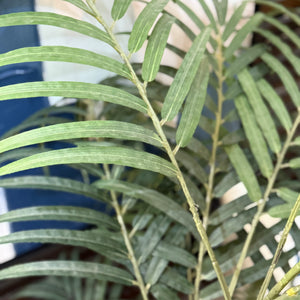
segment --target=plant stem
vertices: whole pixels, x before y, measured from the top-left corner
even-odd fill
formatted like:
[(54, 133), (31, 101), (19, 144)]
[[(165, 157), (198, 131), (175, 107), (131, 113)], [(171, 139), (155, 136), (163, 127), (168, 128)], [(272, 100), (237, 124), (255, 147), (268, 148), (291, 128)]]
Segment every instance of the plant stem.
[(163, 146), (165, 149), (172, 163), (177, 170), (177, 178), (179, 182), (187, 201), (195, 223), (197, 229), (210, 257), (213, 267), (216, 273), (221, 287), (224, 295), (224, 300), (230, 300), (230, 297), (227, 284), (224, 276), (217, 261), (213, 250), (209, 242), (207, 234), (202, 222), (200, 218), (198, 213), (198, 209), (195, 202), (192, 198), (188, 189), (182, 173), (180, 169), (174, 154), (165, 134), (158, 118), (147, 96), (146, 89), (146, 84), (141, 83), (137, 76), (127, 56), (122, 49), (119, 44), (109, 26), (106, 24), (94, 5), (91, 1), (86, 1), (95, 14), (95, 17), (98, 21), (104, 28), (109, 35), (113, 43), (115, 49), (119, 54), (128, 68), (130, 72), (132, 81), (136, 86), (139, 92), (141, 97), (147, 106), (148, 110), (148, 114), (151, 119), (154, 126), (156, 130), (162, 141)]
[[(148, 300), (148, 291), (144, 283), (144, 281), (141, 274), (139, 269), (139, 265), (134, 252), (126, 226), (123, 217), (120, 206), (118, 202), (116, 194), (114, 191), (110, 191), (110, 194), (113, 202), (113, 206), (115, 210), (117, 215), (117, 219), (121, 229), (122, 234), (128, 253), (129, 258), (132, 264), (137, 282), (141, 292), (143, 300)], [(110, 171), (107, 165), (105, 163), (104, 167), (105, 173), (105, 177), (106, 175), (107, 179), (111, 179), (111, 176)]]
[[(279, 242), (275, 253), (273, 259), (266, 276), (260, 290), (258, 295), (258, 299), (263, 299), (273, 275), (274, 269), (275, 269), (281, 254), (287, 238), (296, 217), (299, 209), (300, 207), (300, 195), (299, 195), (287, 221), (286, 225), (283, 231), (281, 238)], [(266, 299), (271, 299), (268, 297), (266, 297)]]
[[(219, 144), (219, 137), (220, 129), (222, 122), (222, 114), (224, 98), (223, 89), (224, 78), (223, 73), (223, 66), (224, 60), (222, 48), (223, 44), (221, 31), (219, 30), (217, 37), (216, 35), (217, 44), (216, 55), (218, 68), (216, 73), (218, 80), (218, 86), (217, 90), (218, 98), (218, 109), (216, 113), (216, 121), (215, 130), (213, 136), (212, 135), (213, 141), (210, 162), (210, 172), (208, 180), (206, 195), (206, 207), (203, 213), (203, 225), (206, 231), (208, 226), (210, 210), (213, 197), (214, 182), (216, 170), (216, 157)], [(196, 270), (196, 275), (194, 293), (194, 299), (198, 300), (200, 292), (200, 288), (202, 269), (203, 261), (206, 251), (204, 243), (200, 243), (198, 257), (198, 262)]]
[(278, 155), (277, 163), (270, 178), (269, 179), (267, 187), (265, 191), (263, 199), (258, 203), (258, 209), (252, 221), (250, 232), (248, 234), (244, 245), (238, 262), (231, 281), (229, 287), (230, 295), (232, 296), (236, 286), (243, 264), (248, 252), (253, 237), (260, 218), (264, 210), (266, 204), (268, 200), (270, 194), (273, 189), (278, 174), (281, 169), (286, 153), (291, 144), (292, 139), (300, 122), (300, 111), (298, 114), (291, 129), (287, 134), (286, 140), (281, 151)]
[[(298, 262), (295, 266), (290, 269), (285, 275), (271, 290), (265, 299), (267, 300), (271, 300), (278, 296), (280, 292), (284, 289), (286, 285), (292, 281), (300, 272), (300, 262)], [(295, 292), (299, 293), (299, 286), (290, 289), (286, 292), (296, 290)]]

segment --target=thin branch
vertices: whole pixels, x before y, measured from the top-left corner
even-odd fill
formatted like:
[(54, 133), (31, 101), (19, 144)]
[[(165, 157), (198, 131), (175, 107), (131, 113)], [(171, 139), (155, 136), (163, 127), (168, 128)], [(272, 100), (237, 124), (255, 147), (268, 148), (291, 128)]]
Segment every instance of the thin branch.
[[(130, 240), (130, 238), (125, 224), (120, 206), (118, 202), (116, 194), (114, 191), (110, 191), (110, 194), (113, 202), (113, 206), (116, 212), (117, 216), (117, 220), (120, 226), (122, 234), (128, 253), (128, 255), (134, 270), (135, 276), (137, 280), (137, 284), (140, 289), (143, 299), (144, 300), (148, 300), (148, 291), (144, 283), (144, 281), (140, 272), (138, 262), (135, 256), (134, 250)], [(105, 173), (106, 178), (109, 179), (111, 178), (111, 174), (109, 169), (107, 165), (105, 163), (104, 167)]]
[[(214, 130), (212, 148), (210, 160), (210, 171), (207, 185), (206, 194), (206, 207), (203, 213), (203, 225), (206, 231), (208, 225), (210, 210), (213, 197), (214, 182), (216, 171), (216, 158), (217, 152), (219, 145), (219, 140), (220, 128), (222, 124), (222, 115), (224, 98), (223, 89), (224, 78), (223, 73), (223, 67), (224, 59), (222, 46), (223, 48), (222, 34), (219, 28), (219, 32), (216, 37), (217, 43), (217, 47), (215, 56), (217, 59), (218, 68), (216, 73), (218, 80), (218, 86), (217, 90), (218, 98), (218, 109), (216, 113), (215, 132)], [(196, 276), (194, 290), (194, 299), (199, 300), (201, 278), (202, 272), (202, 268), (204, 256), (206, 252), (205, 245), (202, 243), (200, 243), (199, 248), (198, 259), (198, 263), (196, 269)]]
[[(286, 225), (283, 231), (281, 238), (279, 242), (275, 253), (273, 259), (266, 276), (260, 290), (258, 295), (258, 299), (263, 299), (273, 275), (274, 269), (275, 269), (281, 254), (289, 233), (291, 229), (297, 215), (298, 211), (300, 207), (300, 195), (299, 195), (287, 221)], [(269, 300), (273, 298), (266, 297)]]

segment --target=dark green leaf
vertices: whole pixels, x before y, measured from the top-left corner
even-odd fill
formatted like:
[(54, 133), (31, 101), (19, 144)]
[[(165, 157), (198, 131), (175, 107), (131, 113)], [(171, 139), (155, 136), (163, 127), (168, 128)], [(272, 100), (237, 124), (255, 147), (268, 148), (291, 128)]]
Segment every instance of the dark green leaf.
[(250, 147), (255, 158), (263, 175), (268, 178), (270, 177), (273, 171), (273, 166), (272, 162), (267, 146), (260, 130), (257, 124), (253, 113), (249, 105), (245, 96), (241, 95), (235, 99), (235, 104), (242, 121), (244, 130), (247, 137), (250, 143)]
[[(241, 85), (246, 94), (254, 112), (258, 124), (259, 124), (262, 131), (272, 151), (276, 153), (279, 153), (281, 149), (281, 144), (279, 136), (277, 132), (276, 127), (270, 113), (269, 113), (268, 109), (262, 99), (258, 90), (255, 82), (248, 70), (244, 69), (243, 71), (238, 74), (238, 78)], [(242, 109), (239, 109), (240, 114)], [(238, 103), (241, 100), (237, 100)], [(243, 128), (246, 130), (248, 128)], [(249, 139), (251, 138), (247, 135)]]
[(244, 184), (248, 192), (249, 197), (253, 202), (259, 201), (262, 197), (261, 191), (257, 180), (253, 170), (245, 155), (241, 149), (238, 145), (231, 145), (233, 146), (225, 147), (225, 149), (239, 177)]
[(132, 54), (140, 49), (147, 38), (148, 33), (153, 25), (158, 16), (162, 11), (169, 0), (153, 0), (149, 2), (140, 14), (135, 22), (129, 39), (128, 45), (128, 49)]
[(112, 18), (116, 21), (122, 18), (125, 14), (132, 1), (133, 0), (114, 0), (114, 1), (111, 13)]
[(95, 210), (83, 207), (67, 206), (40, 206), (38, 207), (32, 207), (13, 210), (6, 213), (0, 215), (0, 222), (16, 222), (34, 220), (59, 220), (80, 222), (100, 226), (104, 226), (116, 230), (120, 229), (118, 223), (111, 217), (104, 213), (99, 212)]
[(32, 82), (16, 84), (0, 87), (0, 100), (6, 100), (24, 98), (46, 96), (44, 97), (53, 96), (60, 96), (64, 97), (89, 99), (109, 102), (125, 106), (147, 114), (147, 108), (145, 103), (139, 98), (119, 89), (103, 85), (79, 82), (68, 82), (64, 81), (58, 82), (53, 81), (51, 82)]
[(201, 115), (206, 96), (209, 76), (209, 66), (207, 60), (203, 60), (200, 65), (192, 84), (188, 95), (180, 121), (176, 134), (176, 140), (177, 144), (183, 147), (187, 146), (193, 136), (199, 122)]
[(79, 147), (73, 148), (49, 151), (43, 153), (37, 154), (18, 160), (0, 168), (0, 175), (5, 175), (25, 170), (41, 167), (60, 164), (93, 163), (99, 163), (123, 165), (147, 170), (160, 173), (169, 176), (176, 176), (176, 169), (171, 163), (155, 155), (140, 151), (119, 147)]
[(156, 285), (152, 287), (150, 291), (154, 295), (157, 300), (171, 300), (169, 299), (176, 300), (180, 300), (176, 292), (170, 289), (166, 286), (162, 284), (156, 284)]
[(130, 72), (125, 65), (111, 58), (98, 54), (94, 52), (82, 49), (70, 47), (60, 46), (42, 46), (38, 47), (29, 47), (13, 50), (3, 54), (0, 54), (0, 66), (2, 66), (17, 63), (37, 61), (58, 61), (81, 64), (87, 65), (103, 69), (117, 74), (129, 79), (131, 78)]
[(31, 130), (19, 134), (0, 141), (0, 153), (13, 149), (25, 146), (53, 141), (72, 139), (94, 137), (102, 137), (122, 139), (134, 140), (143, 142), (158, 146), (161, 146), (160, 138), (152, 131), (137, 125), (124, 122), (114, 121), (99, 121), (96, 120), (92, 121), (80, 121), (54, 125)]
[(144, 81), (149, 82), (154, 80), (159, 70), (160, 65), (163, 54), (166, 47), (167, 42), (171, 28), (171, 27), (174, 22), (174, 18), (166, 14), (164, 14), (159, 20), (156, 24), (149, 38), (146, 50), (142, 67), (142, 77)]
[(166, 121), (172, 120), (176, 116), (180, 109), (185, 98), (189, 91), (197, 71), (199, 67), (205, 51), (207, 42), (210, 35), (211, 29), (207, 27), (202, 33), (197, 36), (188, 52), (187, 53), (179, 69), (169, 90), (162, 108), (162, 118)]
[(106, 280), (126, 285), (133, 285), (132, 276), (127, 272), (119, 268), (108, 265), (91, 262), (67, 261), (62, 261), (57, 260), (53, 261), (45, 261), (28, 263), (20, 265), (13, 266), (0, 271), (0, 280), (12, 278), (26, 277), (31, 276), (69, 276), (83, 278), (90, 278), (98, 280)]
[(20, 25), (49, 25), (58, 27), (63, 28), (77, 32), (90, 37), (98, 39), (112, 46), (112, 42), (108, 34), (103, 31), (99, 28), (87, 22), (76, 19), (66, 16), (53, 13), (43, 12), (21, 12), (19, 13), (11, 13), (0, 16), (0, 27)]

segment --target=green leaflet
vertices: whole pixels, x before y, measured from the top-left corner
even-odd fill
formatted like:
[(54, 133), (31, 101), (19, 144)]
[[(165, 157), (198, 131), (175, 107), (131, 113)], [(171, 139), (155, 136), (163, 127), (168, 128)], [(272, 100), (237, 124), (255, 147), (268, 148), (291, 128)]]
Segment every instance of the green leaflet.
[[(281, 149), (281, 144), (279, 136), (274, 122), (270, 114), (268, 109), (262, 99), (255, 82), (250, 73), (245, 69), (238, 74), (238, 78), (241, 85), (246, 94), (249, 101), (253, 110), (257, 121), (269, 145), (271, 150), (276, 153), (279, 153)], [(247, 130), (247, 128), (244, 129)]]
[(174, 268), (168, 268), (161, 277), (160, 282), (172, 288), (173, 289), (186, 294), (192, 294), (193, 292), (193, 286), (184, 276), (180, 275), (180, 272), (175, 270)]
[[(287, 204), (278, 205), (269, 209), (268, 211), (269, 215), (275, 218), (280, 218), (287, 219), (290, 215), (294, 205), (290, 203), (285, 203)], [(298, 215), (300, 215), (300, 209), (297, 214)]]
[(209, 20), (211, 25), (215, 31), (216, 33), (217, 31), (217, 27), (215, 19), (211, 11), (207, 5), (205, 0), (198, 0), (198, 1), (202, 7), (204, 11), (206, 16), (207, 16)]
[(225, 28), (222, 37), (223, 41), (226, 41), (229, 37), (235, 30), (236, 26), (240, 21), (243, 13), (247, 4), (247, 3), (245, 0), (239, 7), (235, 9), (233, 14), (228, 21), (228, 22), (225, 26)]
[[(97, 188), (79, 181), (60, 177), (48, 176), (21, 176), (19, 177), (13, 177), (4, 179), (0, 179), (0, 186), (6, 188), (27, 188), (42, 189), (60, 191), (78, 194), (86, 196), (99, 201), (110, 202), (110, 201), (106, 199), (105, 195), (102, 195)], [(32, 151), (27, 152), (27, 156), (31, 155)], [(0, 220), (2, 220), (3, 216), (1, 216)]]
[(296, 192), (288, 188), (282, 187), (277, 189), (277, 195), (284, 200), (289, 203), (294, 204), (295, 204), (296, 201), (299, 194)]
[(266, 51), (267, 47), (263, 44), (256, 44), (255, 46), (245, 49), (233, 62), (228, 68), (226, 71), (225, 76), (234, 76), (237, 74), (263, 54)]
[(173, 82), (170, 87), (163, 105), (162, 112), (162, 118), (166, 121), (170, 121), (176, 116), (180, 109), (185, 98), (189, 91), (192, 84), (197, 71), (199, 67), (205, 51), (207, 42), (209, 38), (211, 30), (210, 28), (206, 28), (202, 33), (197, 36), (193, 43), (191, 47), (185, 56), (183, 61), (176, 74)]
[(92, 14), (92, 11), (90, 9), (83, 1), (79, 0), (64, 0), (62, 1), (68, 2), (81, 9), (86, 12), (90, 14)]
[(196, 129), (200, 119), (204, 103), (206, 98), (207, 88), (209, 76), (209, 67), (207, 59), (203, 59), (197, 72), (192, 84), (187, 98), (176, 134), (176, 143), (181, 147), (186, 147), (190, 141)]
[(297, 84), (294, 79), (290, 72), (284, 66), (280, 61), (273, 56), (267, 53), (264, 53), (261, 57), (266, 64), (279, 76), (283, 83), (285, 87), (286, 91), (287, 91), (296, 107), (300, 107), (300, 93)]
[(293, 52), (286, 42), (284, 42), (277, 36), (273, 34), (269, 31), (257, 28), (259, 29), (254, 30), (267, 39), (274, 45), (278, 48), (278, 49), (286, 58), (297, 73), (299, 76), (300, 74), (300, 60)]
[(22, 98), (27, 98), (45, 96), (45, 97), (52, 96), (58, 96), (74, 98), (78, 98), (104, 101), (121, 105), (134, 109), (143, 113), (147, 113), (147, 108), (145, 103), (139, 98), (117, 88), (107, 86), (103, 85), (80, 82), (54, 81), (49, 82), (32, 82), (16, 84), (0, 87), (0, 100), (6, 100)]
[(4, 236), (0, 236), (0, 244), (11, 243), (26, 243), (30, 242), (37, 243), (50, 243), (67, 245), (76, 246), (87, 248), (96, 252), (104, 255), (110, 258), (119, 258), (126, 259), (127, 255), (125, 245), (115, 240), (110, 238), (112, 235), (111, 231), (106, 233), (96, 232), (83, 231), (75, 230), (52, 229), (41, 229), (37, 230), (32, 230), (20, 231)]
[(260, 79), (260, 80), (256, 82), (258, 88), (263, 97), (267, 100), (269, 104), (276, 114), (281, 123), (287, 131), (291, 129), (292, 125), (292, 122), (289, 114), (282, 100), (278, 95), (276, 92), (268, 82), (264, 79)]
[(8, 164), (0, 168), (0, 175), (5, 175), (24, 170), (47, 166), (62, 164), (95, 163), (115, 164), (132, 167), (156, 172), (168, 176), (176, 176), (176, 169), (170, 162), (155, 155), (140, 151), (119, 147), (90, 147), (80, 147), (49, 151), (33, 155)]
[(134, 198), (142, 200), (148, 204), (163, 212), (167, 215), (172, 219), (186, 227), (194, 236), (198, 238), (199, 236), (193, 221), (191, 215), (186, 211), (177, 203), (168, 197), (154, 190), (145, 188), (139, 185), (133, 184), (132, 183), (114, 180), (100, 180), (95, 183), (95, 186), (100, 189), (111, 190), (121, 193)]
[(289, 166), (293, 169), (295, 169), (300, 168), (300, 158), (293, 158), (295, 159), (291, 159), (289, 162)]
[(224, 54), (225, 59), (229, 59), (240, 46), (249, 33), (253, 32), (253, 31), (263, 20), (263, 16), (265, 16), (261, 13), (257, 13), (252, 17), (251, 17), (249, 21), (239, 30), (231, 42), (229, 46), (225, 49)]
[(214, 5), (216, 10), (219, 22), (220, 25), (224, 25), (226, 18), (228, 6), (228, 1), (226, 0), (213, 0)]
[(266, 15), (264, 17), (265, 21), (266, 21), (276, 27), (284, 33), (294, 44), (300, 48), (300, 39), (298, 35), (287, 26), (282, 23), (275, 18), (270, 17)]
[(236, 171), (240, 179), (244, 184), (248, 192), (249, 197), (253, 202), (259, 201), (262, 197), (260, 187), (256, 178), (253, 170), (241, 148), (237, 145), (231, 145), (233, 146), (225, 147), (225, 148), (230, 160)]
[(128, 44), (128, 49), (132, 54), (140, 49), (147, 38), (148, 33), (153, 25), (158, 16), (162, 11), (168, 2), (170, 0), (153, 0), (149, 3), (148, 3), (140, 14), (135, 22), (132, 30), (130, 36)]
[(99, 28), (87, 22), (76, 19), (66, 16), (53, 13), (43, 12), (21, 12), (19, 13), (13, 13), (2, 15), (0, 17), (0, 27), (20, 25), (39, 25), (37, 24), (49, 25), (67, 29), (98, 39), (112, 46), (112, 42), (108, 34), (103, 31)]
[(17, 63), (37, 61), (60, 61), (65, 62), (82, 64), (91, 66), (103, 69), (117, 74), (129, 79), (131, 78), (130, 72), (125, 65), (113, 59), (106, 56), (101, 55), (94, 52), (78, 48), (69, 47), (61, 46), (41, 46), (37, 47), (27, 47), (14, 50), (8, 52), (0, 55), (0, 66), (2, 66)]
[(255, 117), (252, 110), (247, 101), (247, 97), (241, 95), (235, 99), (235, 104), (241, 119), (245, 133), (249, 141), (251, 150), (256, 160), (263, 175), (268, 178), (272, 175), (273, 170), (273, 166), (271, 158), (269, 154), (268, 148), (261, 132), (256, 122)]
[(139, 241), (135, 249), (135, 252), (138, 257), (138, 260), (139, 264), (144, 263), (154, 250), (162, 239), (166, 232), (169, 228), (172, 221), (168, 216), (166, 216), (158, 215), (153, 221)]
[[(182, 248), (173, 245), (163, 241), (161, 241), (153, 253), (153, 256), (155, 256), (166, 259), (167, 260), (177, 264), (182, 265), (189, 268), (193, 268), (197, 265), (197, 261), (194, 255), (190, 253)], [(172, 251), (169, 250), (172, 249)]]
[[(99, 212), (95, 210), (83, 207), (69, 206), (39, 206), (37, 207), (31, 207), (13, 210), (6, 213), (0, 215), (0, 222), (16, 222), (34, 220), (57, 220), (72, 221), (84, 223), (91, 224), (99, 226), (104, 226), (116, 230), (120, 229), (118, 223), (111, 217), (104, 213)], [(2, 182), (10, 179), (1, 180), (0, 186), (2, 186)]]
[(73, 139), (81, 138), (96, 137), (100, 138), (101, 137), (131, 140), (139, 141), (151, 144), (160, 147), (161, 143), (160, 139), (153, 131), (146, 129), (141, 126), (125, 122), (102, 120), (94, 120), (90, 121), (79, 121), (53, 125), (31, 130), (21, 133), (0, 141), (0, 153), (3, 152), (25, 146), (53, 141)]
[(108, 265), (95, 263), (95, 262), (66, 261), (65, 261), (57, 260), (53, 261), (45, 261), (28, 263), (9, 267), (5, 269), (0, 271), (0, 280), (12, 278), (26, 277), (33, 276), (66, 276), (84, 278), (89, 278), (99, 280), (105, 280), (114, 282), (126, 285), (132, 285), (133, 282), (131, 274), (124, 270), (119, 268)]
[(175, 18), (170, 16), (164, 13), (163, 15), (156, 24), (149, 38), (146, 50), (142, 67), (142, 77), (144, 81), (149, 82), (154, 80), (159, 70), (160, 65), (163, 54), (166, 47), (167, 42), (172, 25), (174, 22)]
[(298, 138), (295, 138), (291, 144), (294, 146), (300, 146), (300, 137), (296, 137)]
[(154, 296), (157, 300), (165, 300), (169, 299), (176, 300), (180, 300), (180, 299), (175, 291), (167, 287), (166, 285), (162, 284), (157, 284), (153, 286), (150, 291)]
[(132, 0), (114, 0), (113, 6), (112, 8), (111, 15), (114, 21), (116, 21), (122, 18), (125, 14), (128, 9), (129, 5), (131, 4)]

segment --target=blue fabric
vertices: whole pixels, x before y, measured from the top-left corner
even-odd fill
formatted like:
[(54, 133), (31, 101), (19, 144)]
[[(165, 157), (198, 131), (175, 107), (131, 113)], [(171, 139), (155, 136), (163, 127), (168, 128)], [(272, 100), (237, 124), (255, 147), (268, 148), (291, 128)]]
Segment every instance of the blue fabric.
[[(103, 205), (96, 201), (79, 195), (75, 195), (67, 193), (43, 190), (17, 189), (7, 189), (6, 194), (9, 210), (30, 206), (49, 205), (78, 205), (103, 210)], [(23, 121), (35, 112), (49, 105), (47, 98), (35, 98), (33, 99), (21, 99), (9, 101), (0, 101), (0, 136)], [(0, 28), (0, 53), (4, 53), (21, 47), (38, 46), (39, 42), (38, 32), (36, 26), (31, 25), (29, 26), (15, 26)], [(0, 70), (0, 86), (24, 82), (37, 81), (43, 80), (42, 73), (42, 64), (39, 62), (24, 63), (1, 67)], [(20, 222), (12, 224), (12, 231), (26, 230), (36, 228), (45, 228), (49, 227), (64, 228), (82, 228), (83, 224), (79, 224), (74, 222), (36, 221), (34, 222)], [(12, 0), (0, 0), (0, 14), (24, 11), (30, 11), (34, 10), (34, 0), (28, 0), (16, 1)], [(80, 174), (73, 169), (63, 166), (57, 166), (50, 169), (51, 175), (65, 177), (80, 180)], [(30, 244), (19, 244), (15, 246), (17, 255), (23, 254), (37, 247), (37, 244)], [(42, 169), (21, 172), (17, 175), (42, 175)], [(58, 143), (53, 143), (56, 149), (62, 145)]]

